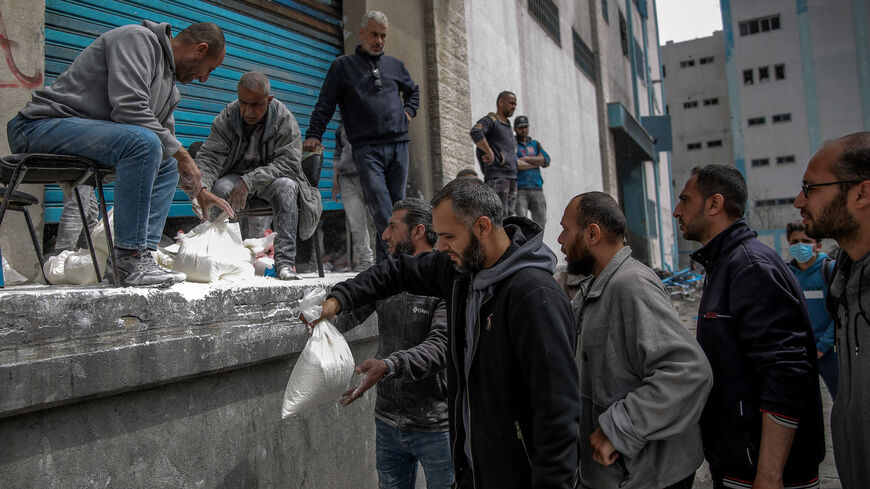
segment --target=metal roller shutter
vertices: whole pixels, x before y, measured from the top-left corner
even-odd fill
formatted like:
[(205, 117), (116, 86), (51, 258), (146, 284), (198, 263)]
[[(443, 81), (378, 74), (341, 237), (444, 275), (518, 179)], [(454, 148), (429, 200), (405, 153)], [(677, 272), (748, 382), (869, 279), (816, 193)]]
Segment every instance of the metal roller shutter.
[[(236, 85), (240, 76), (246, 71), (261, 71), (270, 78), (273, 95), (287, 105), (305, 133), (324, 78), (332, 60), (343, 52), (341, 42), (341, 10), (337, 0), (253, 0), (249, 3), (233, 0), (204, 1), (200, 0), (46, 0), (45, 29), (46, 85), (52, 83), (86, 46), (102, 33), (118, 26), (141, 23), (144, 19), (171, 24), (175, 34), (193, 22), (212, 22), (224, 29), (227, 45), (225, 61), (210, 77), (207, 83), (178, 84), (182, 97), (175, 114), (177, 138), (185, 145), (207, 138), (213, 118), (236, 96)], [(341, 202), (331, 198), (332, 172), (332, 151), (338, 116), (329, 125), (323, 142), (327, 149), (320, 186), (325, 211), (341, 209)], [(49, 185), (46, 189), (46, 222), (58, 222), (60, 215), (60, 189)], [(192, 215), (189, 203), (182, 192), (178, 190), (170, 216)]]

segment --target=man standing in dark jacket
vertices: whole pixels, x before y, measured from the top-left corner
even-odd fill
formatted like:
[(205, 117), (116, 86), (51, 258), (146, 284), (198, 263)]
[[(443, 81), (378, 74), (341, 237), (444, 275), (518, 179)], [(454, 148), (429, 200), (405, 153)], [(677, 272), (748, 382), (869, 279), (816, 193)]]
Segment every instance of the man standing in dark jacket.
[(470, 131), (470, 136), (477, 147), (476, 152), (484, 177), (484, 181), (495, 190), (501, 201), (505, 217), (515, 215), (515, 210), (518, 189), (517, 184), (518, 164), (517, 153), (517, 141), (514, 135), (509, 119), (516, 109), (517, 101), (516, 97), (512, 92), (504, 91), (497, 96), (497, 112), (491, 112), (479, 120)]
[[(346, 133), (353, 148), (353, 158), (358, 170), (365, 198), (371, 212), (377, 235), (381, 235), (386, 228), (390, 217), (392, 204), (404, 198), (408, 169), (408, 130), (411, 119), (415, 116), (419, 103), (419, 89), (400, 60), (384, 54), (388, 22), (386, 15), (378, 11), (369, 11), (363, 17), (359, 32), (361, 44), (357, 46), (354, 54), (338, 57), (329, 68), (313, 113), (303, 146), (304, 151), (322, 150), (321, 138), (337, 104), (340, 108)], [(390, 254), (384, 243), (378, 241), (376, 253), (378, 261), (387, 259)]]
[(709, 165), (694, 169), (681, 194), (674, 214), (686, 239), (701, 242), (703, 246), (691, 256), (706, 268), (707, 280), (699, 307), (697, 336), (714, 372), (714, 384), (701, 418), (703, 445), (716, 488), (819, 488), (818, 465), (824, 457), (825, 447), (814, 338), (801, 287), (777, 253), (759, 241), (743, 219), (747, 192), (744, 178), (735, 168), (721, 165)]
[[(347, 311), (336, 319), (335, 326), (343, 333), (364, 321), (373, 311), (378, 313), (379, 347), (377, 358), (367, 359), (356, 368), (356, 373), (365, 375), (357, 387), (346, 392), (341, 402), (346, 407), (377, 383), (378, 389), (375, 409), (376, 437), (376, 459), (380, 488), (411, 489), (415, 488), (418, 460), (424, 469), (427, 489), (449, 489), (454, 481), (450, 452), (446, 395), (447, 318), (445, 300), (433, 297), (419, 296), (403, 292), (388, 299)], [(390, 223), (382, 237), (387, 242), (393, 259), (405, 254), (414, 256), (431, 251), (437, 239), (432, 227), (432, 210), (429, 202), (409, 197), (394, 204)]]
[(448, 392), (451, 451), (459, 488), (574, 488), (577, 465), (578, 425), (580, 403), (578, 374), (573, 357), (575, 334), (569, 301), (552, 278), (556, 257), (542, 242), (541, 228), (526, 218), (511, 218), (502, 223), (502, 208), (496, 193), (479, 179), (456, 179), (446, 185), (433, 200), (433, 226), (439, 237), (436, 251), (411, 257), (406, 255), (377, 265), (347, 281), (335, 285), (323, 306), (322, 320), (333, 317), (341, 310), (351, 309), (404, 291), (446, 299), (448, 316)]
[(836, 323), (835, 342), (838, 354), (839, 368), (838, 392), (833, 406), (831, 422), (834, 453), (842, 487), (846, 489), (865, 489), (870, 487), (870, 355), (866, 352), (870, 341), (870, 317), (866, 313), (870, 308), (870, 187), (870, 132), (861, 132), (839, 138), (823, 146), (812, 158), (803, 177), (802, 190), (793, 203), (801, 212), (808, 237), (836, 239), (840, 249), (828, 290), (828, 309)]

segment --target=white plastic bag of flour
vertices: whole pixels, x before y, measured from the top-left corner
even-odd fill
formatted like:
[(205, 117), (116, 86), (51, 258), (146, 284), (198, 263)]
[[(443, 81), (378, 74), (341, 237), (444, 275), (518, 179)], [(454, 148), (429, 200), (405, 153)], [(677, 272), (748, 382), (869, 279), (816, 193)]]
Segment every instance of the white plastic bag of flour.
[[(354, 360), (347, 342), (330, 321), (321, 321), (314, 329), (296, 363), (286, 386), (282, 409), (282, 418), (293, 415), (330, 401), (337, 401), (348, 388), (354, 369)], [(316, 288), (305, 294), (299, 310), (309, 322), (320, 318), (321, 308), (318, 304), (326, 298), (326, 291), (321, 288)]]
[(181, 236), (181, 244), (178, 252), (174, 259), (173, 270), (185, 273), (189, 282), (214, 282), (220, 280), (236, 280), (254, 277), (254, 269), (252, 264), (250, 251), (243, 245), (238, 223), (218, 222), (206, 222), (197, 226), (188, 233)]

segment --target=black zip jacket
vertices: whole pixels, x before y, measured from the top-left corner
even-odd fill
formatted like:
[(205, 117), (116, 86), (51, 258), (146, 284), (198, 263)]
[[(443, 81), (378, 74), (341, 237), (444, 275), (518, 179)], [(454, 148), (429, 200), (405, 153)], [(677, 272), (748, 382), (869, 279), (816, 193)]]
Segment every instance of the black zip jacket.
[[(458, 486), (484, 489), (573, 488), (577, 467), (578, 424), (580, 404), (578, 373), (574, 359), (575, 332), (569, 301), (550, 274), (537, 267), (524, 267), (493, 285), (492, 294), (482, 300), (477, 324), (466, 325), (465, 313), (470, 294), (471, 275), (459, 273), (448, 255), (437, 251), (381, 262), (349, 280), (335, 285), (331, 293), (345, 310), (405, 291), (416, 294), (446, 298), (448, 314), (448, 390), (451, 449)], [(540, 227), (524, 217), (505, 219), (505, 229), (513, 241), (503, 259), (519, 249), (527, 241), (526, 234), (540, 241)], [(472, 464), (470, 468), (464, 454), (465, 434), (460, 403), (462, 390), (469, 396)], [(476, 341), (468, 383), (463, 372), (466, 328), (473, 327)]]
[(699, 306), (697, 337), (710, 362), (714, 375), (714, 384), (701, 419), (702, 438), (706, 457), (715, 473), (752, 481), (757, 468), (761, 436), (762, 417), (766, 411), (785, 423), (797, 423), (797, 429), (783, 475), (785, 484), (811, 481), (818, 473), (818, 465), (824, 457), (825, 445), (814, 335), (800, 284), (784, 262), (773, 250), (756, 239), (756, 235), (741, 218), (692, 254), (692, 258), (705, 267), (707, 275), (705, 287)]
[[(357, 46), (355, 54), (340, 56), (334, 60), (328, 71), (312, 114), (306, 137), (314, 137), (320, 140), (338, 104), (349, 141), (354, 148), (369, 145), (409, 141), (408, 130), (409, 126), (405, 111), (414, 118), (419, 104), (419, 90), (402, 62), (396, 58), (386, 55), (372, 56)], [(376, 68), (379, 76), (373, 75)], [(379, 79), (381, 87), (376, 86)]]
[(395, 374), (378, 382), (375, 415), (381, 420), (398, 429), (411, 431), (442, 432), (448, 430), (446, 374), (447, 326), (445, 301), (437, 298), (402, 293), (397, 295), (340, 315), (334, 322), (337, 329), (343, 333), (358, 325), (374, 312), (378, 313), (379, 347), (376, 357), (380, 359), (388, 358), (394, 364)]

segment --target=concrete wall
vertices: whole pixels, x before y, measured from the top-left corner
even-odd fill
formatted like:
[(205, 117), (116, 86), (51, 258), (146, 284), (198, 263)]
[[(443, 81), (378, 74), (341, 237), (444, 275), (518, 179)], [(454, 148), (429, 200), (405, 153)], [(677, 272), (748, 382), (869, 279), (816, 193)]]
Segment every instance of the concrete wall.
[[(32, 90), (42, 88), (44, 83), (44, 1), (0, 0), (0, 35), (10, 42), (3, 47), (5, 63), (0, 63), (0, 154), (5, 155), (9, 154), (6, 132), (6, 123), (29, 101)], [(38, 262), (30, 241), (24, 218), (19, 212), (9, 212), (4, 218), (0, 235), (0, 249), (13, 268), (30, 279), (39, 274)], [(42, 225), (42, 205), (31, 206), (31, 215), (40, 237)], [(21, 190), (42, 199), (43, 185), (22, 185)]]
[(542, 171), (548, 208), (544, 240), (554, 250), (560, 249), (556, 239), (561, 230), (559, 224), (565, 206), (571, 197), (583, 192), (603, 189), (595, 84), (574, 64), (571, 28), (577, 25), (578, 32), (589, 31), (585, 4), (565, 0), (557, 1), (560, 11), (560, 47), (528, 13), (528, 2), (515, 0), (506, 4), (499, 0), (476, 0), (465, 5), (472, 120), (466, 130), (468, 162), (473, 162), (473, 145), (467, 133), (474, 121), (495, 110), (498, 92), (509, 90), (517, 94), (518, 106), (514, 116), (525, 115), (530, 118), (530, 135), (542, 143), (552, 158), (551, 166)]
[[(305, 290), (316, 284), (327, 285), (348, 276), (334, 275), (329, 278), (289, 284), (263, 278), (241, 284), (179, 284), (167, 290), (100, 287), (20, 287), (0, 293), (0, 439), (4, 440), (0, 456), (0, 488), (76, 488), (80, 487), (221, 488), (376, 488), (374, 461), (373, 391), (345, 409), (328, 403), (308, 413), (282, 420), (280, 413), (284, 387), (298, 355), (308, 336), (292, 310)], [(371, 320), (347, 334), (357, 364), (376, 352), (376, 324)]]

